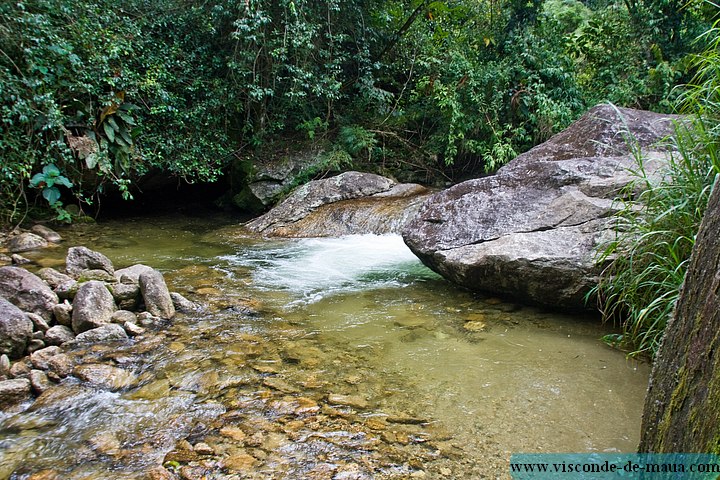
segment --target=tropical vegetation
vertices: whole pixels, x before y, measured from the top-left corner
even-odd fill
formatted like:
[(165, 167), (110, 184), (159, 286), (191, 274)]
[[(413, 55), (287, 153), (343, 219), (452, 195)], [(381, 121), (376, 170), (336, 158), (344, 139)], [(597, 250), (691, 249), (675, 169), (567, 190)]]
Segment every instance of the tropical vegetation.
[(475, 1), (385, 0), (129, 0), (120, 3), (107, 0), (17, 0), (0, 4), (0, 211), (3, 224), (19, 221), (31, 205), (49, 207), (60, 220), (70, 219), (65, 207), (71, 203), (89, 211), (109, 191), (131, 200), (137, 179), (149, 172), (160, 172), (189, 182), (212, 181), (231, 171), (233, 162), (256, 158), (281, 141), (323, 145), (331, 160), (323, 158), (317, 170), (350, 166), (429, 181), (491, 172), (509, 159), (560, 130), (591, 105), (601, 102), (667, 111), (673, 109), (673, 87), (692, 79), (693, 69), (686, 56), (698, 46), (691, 41), (708, 26), (714, 10), (702, 1), (683, 3), (676, 0), (479, 0)]

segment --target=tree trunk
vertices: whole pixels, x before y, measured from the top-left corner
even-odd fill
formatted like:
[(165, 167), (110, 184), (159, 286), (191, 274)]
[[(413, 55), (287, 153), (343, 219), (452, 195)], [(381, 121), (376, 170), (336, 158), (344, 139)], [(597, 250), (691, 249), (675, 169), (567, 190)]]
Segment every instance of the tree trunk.
[(673, 452), (710, 453), (720, 454), (720, 187), (717, 180), (698, 234), (685, 280), (673, 319), (668, 324), (652, 373), (644, 410), (640, 452), (668, 453)]

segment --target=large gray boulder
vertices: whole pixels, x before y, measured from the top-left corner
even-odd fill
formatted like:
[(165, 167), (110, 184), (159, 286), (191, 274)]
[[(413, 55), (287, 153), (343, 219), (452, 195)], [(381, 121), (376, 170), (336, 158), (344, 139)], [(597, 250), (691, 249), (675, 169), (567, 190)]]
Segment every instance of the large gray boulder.
[(523, 302), (541, 304), (573, 310), (594, 307), (585, 303), (585, 296), (595, 283), (599, 269), (594, 258), (598, 245), (613, 234), (610, 217), (618, 207), (612, 200), (634, 179), (628, 170), (637, 166), (628, 146), (628, 130), (634, 137), (635, 146), (642, 148), (646, 159), (644, 165), (647, 173), (659, 172), (667, 163), (667, 151), (657, 142), (672, 133), (672, 124), (679, 117), (598, 105), (567, 129), (512, 161), (492, 176), (463, 182), (431, 197), (403, 232), (405, 242), (426, 265), (452, 281), (470, 289), (511, 297)]
[(72, 328), (75, 333), (80, 333), (110, 323), (112, 316), (116, 309), (113, 296), (103, 282), (97, 281), (90, 281), (80, 286), (73, 300), (72, 307)]
[(350, 171), (331, 178), (312, 181), (296, 189), (290, 196), (269, 212), (249, 222), (244, 226), (250, 231), (268, 236), (297, 237), (314, 237), (372, 233), (377, 234), (398, 233), (407, 222), (416, 214), (422, 202), (430, 193), (426, 188), (413, 184), (399, 184), (388, 178), (374, 174)]
[(13, 359), (21, 357), (25, 351), (28, 343), (33, 338), (33, 324), (26, 314), (14, 305), (5, 299), (0, 297), (0, 354), (6, 354)]
[(53, 306), (58, 303), (58, 296), (52, 291), (48, 285), (37, 276), (23, 268), (10, 266), (0, 267), (0, 295), (22, 310), (28, 312), (36, 313), (48, 321), (51, 319)]

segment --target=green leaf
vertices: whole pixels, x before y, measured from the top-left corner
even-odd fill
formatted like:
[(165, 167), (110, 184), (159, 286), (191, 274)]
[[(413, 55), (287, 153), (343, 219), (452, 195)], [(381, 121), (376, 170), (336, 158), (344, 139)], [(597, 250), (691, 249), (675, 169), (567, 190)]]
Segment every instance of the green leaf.
[(60, 170), (53, 164), (48, 164), (50, 165), (46, 165), (43, 169), (43, 173), (47, 176), (55, 176), (60, 175)]
[(98, 161), (98, 155), (95, 153), (90, 153), (85, 159), (86, 166), (90, 169), (94, 169), (97, 165)]
[(126, 123), (133, 126), (137, 125), (137, 124), (134, 118), (130, 115), (122, 111), (118, 111), (116, 114)]
[(41, 173), (38, 173), (34, 175), (30, 181), (30, 186), (35, 187), (39, 185), (40, 184), (45, 182), (45, 175)]
[(112, 116), (107, 118), (107, 123), (114, 129), (112, 130), (118, 131), (119, 129), (119, 127), (114, 117), (113, 118)]
[(103, 126), (104, 131), (107, 137), (110, 141), (110, 142), (114, 142), (115, 140), (115, 132), (111, 126), (107, 123), (104, 123)]
[(119, 132), (128, 145), (132, 145), (133, 141), (126, 128), (121, 128)]
[(61, 175), (55, 181), (56, 184), (59, 184), (64, 186), (68, 188), (72, 188), (73, 187), (73, 183), (66, 177)]
[(43, 190), (42, 194), (45, 199), (51, 204), (49, 205), (53, 205), (59, 201), (61, 195), (58, 189), (54, 187), (48, 187)]

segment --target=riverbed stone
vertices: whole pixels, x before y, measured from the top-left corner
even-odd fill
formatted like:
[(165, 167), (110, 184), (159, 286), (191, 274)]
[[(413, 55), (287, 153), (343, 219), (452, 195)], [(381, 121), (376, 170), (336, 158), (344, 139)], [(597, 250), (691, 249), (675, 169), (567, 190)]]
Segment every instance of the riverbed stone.
[(132, 284), (139, 285), (139, 278), (142, 273), (150, 272), (154, 270), (153, 268), (146, 265), (140, 264), (136, 264), (122, 269), (120, 269), (115, 272), (115, 276), (119, 283), (126, 284)]
[(43, 238), (47, 241), (53, 243), (61, 243), (63, 240), (62, 236), (54, 230), (44, 225), (36, 224), (29, 230), (33, 233)]
[(74, 365), (70, 356), (64, 353), (60, 353), (53, 356), (48, 359), (48, 376), (56, 380), (64, 378), (71, 374)]
[(30, 380), (32, 391), (37, 395), (41, 394), (53, 385), (45, 372), (41, 370), (34, 369), (30, 371), (28, 378)]
[(535, 303), (568, 310), (581, 310), (595, 307), (585, 301), (586, 295), (597, 282), (597, 276), (602, 267), (596, 260), (596, 250), (614, 235), (611, 217), (619, 206), (613, 199), (634, 180), (629, 170), (638, 167), (628, 147), (625, 131), (629, 131), (644, 154), (644, 168), (651, 178), (659, 178), (668, 158), (667, 147), (658, 142), (673, 132), (673, 125), (680, 117), (604, 105), (595, 107), (567, 129), (515, 159), (492, 176), (465, 181), (427, 199), (419, 214), (404, 228), (403, 236), (407, 245), (425, 264), (446, 278), (469, 289), (516, 299), (523, 303)]
[(55, 305), (52, 311), (57, 323), (64, 326), (71, 327), (72, 325), (72, 305), (65, 299), (64, 302)]
[(123, 328), (129, 336), (138, 336), (143, 334), (147, 331), (145, 329), (132, 322), (127, 321), (122, 324)]
[(191, 313), (195, 311), (199, 308), (197, 304), (189, 300), (179, 293), (175, 292), (171, 292), (170, 295), (173, 305), (178, 312), (186, 314)]
[(29, 379), (25, 378), (17, 378), (13, 379), (0, 381), (0, 410), (17, 404), (30, 398), (31, 392), (31, 383)]
[(140, 295), (140, 289), (138, 283), (116, 283), (109, 285), (109, 287), (114, 297), (118, 302), (126, 300), (136, 300)]
[(26, 313), (27, 316), (31, 321), (36, 332), (45, 332), (50, 328), (49, 325), (45, 319), (39, 315), (34, 313)]
[(31, 370), (32, 369), (32, 365), (27, 357), (23, 358), (23, 359), (16, 361), (11, 364), (10, 371), (10, 376), (13, 378), (26, 378)]
[(75, 296), (81, 284), (74, 280), (69, 280), (71, 281), (66, 281), (54, 288), (54, 292), (55, 292), (59, 299), (66, 300), (72, 300)]
[(122, 326), (115, 324), (106, 324), (99, 327), (82, 332), (77, 335), (73, 341), (76, 344), (90, 344), (105, 342), (128, 340), (128, 336)]
[(45, 282), (36, 275), (20, 267), (8, 266), (0, 267), (0, 295), (23, 311), (36, 313), (43, 317), (47, 321), (51, 320), (53, 306), (59, 302), (58, 297)]
[(27, 353), (31, 354), (32, 353), (39, 350), (44, 349), (46, 346), (44, 340), (36, 338), (32, 338), (28, 344), (26, 349)]
[(154, 270), (144, 272), (139, 275), (139, 285), (146, 309), (152, 315), (165, 319), (169, 319), (175, 316), (175, 308), (168, 289), (162, 274), (158, 270)]
[(72, 320), (72, 328), (77, 334), (100, 326), (109, 323), (116, 308), (112, 295), (107, 288), (104, 283), (97, 281), (91, 281), (82, 285), (78, 290), (73, 301)]
[(112, 263), (104, 254), (89, 249), (83, 246), (69, 248), (66, 258), (66, 271), (72, 278), (78, 278), (85, 270), (102, 270), (114, 276), (115, 271)]
[(43, 370), (47, 370), (49, 367), (49, 359), (63, 352), (58, 346), (50, 346), (34, 352), (30, 355), (30, 359), (32, 366), (36, 369)]
[(65, 282), (74, 280), (69, 276), (61, 272), (54, 268), (50, 267), (46, 267), (38, 270), (37, 275), (49, 285), (53, 289)]
[(48, 345), (52, 345), (57, 346), (61, 345), (66, 342), (72, 341), (75, 337), (74, 333), (68, 326), (62, 325), (56, 325), (49, 328), (45, 333), (45, 340)]
[(137, 384), (137, 378), (133, 373), (123, 369), (109, 365), (103, 364), (83, 364), (74, 368), (73, 373), (79, 379), (109, 390), (114, 391), (130, 387)]
[(122, 325), (127, 322), (136, 323), (137, 321), (137, 316), (134, 312), (126, 310), (116, 310), (112, 315), (111, 319), (111, 323)]
[(359, 395), (349, 395), (335, 394), (331, 394), (327, 396), (329, 404), (347, 406), (358, 409), (367, 409), (369, 406), (369, 402), (363, 397)]
[(29, 232), (24, 232), (10, 239), (7, 246), (8, 250), (12, 253), (19, 253), (48, 247), (48, 242), (40, 236)]
[(21, 357), (24, 353), (29, 343), (32, 339), (33, 331), (33, 324), (26, 314), (17, 307), (5, 299), (0, 296), (0, 354), (4, 354), (13, 359)]

